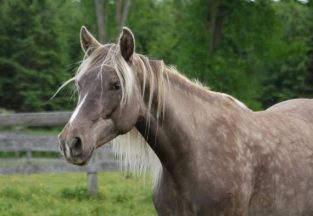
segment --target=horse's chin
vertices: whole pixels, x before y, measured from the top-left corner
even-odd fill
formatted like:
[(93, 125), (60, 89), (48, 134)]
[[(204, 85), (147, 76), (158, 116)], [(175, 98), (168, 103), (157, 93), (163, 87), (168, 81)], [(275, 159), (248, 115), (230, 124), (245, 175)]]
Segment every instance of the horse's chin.
[(69, 162), (71, 163), (78, 166), (83, 166), (87, 164), (88, 162), (89, 161), (84, 161), (80, 162), (76, 161), (78, 162), (74, 161), (76, 162)]
[(93, 154), (93, 151), (95, 150), (93, 150), (91, 151), (83, 156), (79, 157), (73, 157), (69, 158), (65, 157), (66, 161), (72, 164), (79, 166), (83, 166), (87, 164), (90, 160)]

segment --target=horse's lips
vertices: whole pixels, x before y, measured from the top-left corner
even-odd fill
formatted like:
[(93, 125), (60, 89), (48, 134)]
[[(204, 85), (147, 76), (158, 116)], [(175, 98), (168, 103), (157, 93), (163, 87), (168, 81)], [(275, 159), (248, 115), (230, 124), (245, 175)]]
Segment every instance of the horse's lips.
[(69, 162), (75, 165), (82, 166), (86, 165), (88, 162), (89, 161), (76, 162), (72, 161), (74, 162)]
[(88, 163), (90, 159), (84, 160), (71, 159), (67, 159), (66, 157), (66, 161), (74, 165), (83, 166), (87, 164)]
[(66, 157), (63, 153), (63, 156), (67, 162), (68, 162), (75, 165), (82, 166), (86, 165), (90, 160), (93, 154), (94, 149), (93, 149), (87, 154), (89, 155), (82, 157), (84, 158), (70, 158)]

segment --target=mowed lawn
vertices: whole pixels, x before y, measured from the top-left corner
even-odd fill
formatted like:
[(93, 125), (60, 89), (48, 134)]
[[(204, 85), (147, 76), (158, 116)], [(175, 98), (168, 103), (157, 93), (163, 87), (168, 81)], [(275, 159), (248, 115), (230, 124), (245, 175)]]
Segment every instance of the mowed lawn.
[(68, 173), (46, 174), (20, 175), (0, 175), (0, 215), (3, 216), (47, 216), (63, 216), (79, 215), (86, 216), (90, 215), (117, 216), (145, 216), (156, 215), (152, 202), (152, 188), (149, 180), (146, 180), (141, 177), (136, 177), (117, 172), (103, 172), (98, 175), (98, 180), (100, 191), (99, 197), (90, 197), (86, 191), (86, 173)]

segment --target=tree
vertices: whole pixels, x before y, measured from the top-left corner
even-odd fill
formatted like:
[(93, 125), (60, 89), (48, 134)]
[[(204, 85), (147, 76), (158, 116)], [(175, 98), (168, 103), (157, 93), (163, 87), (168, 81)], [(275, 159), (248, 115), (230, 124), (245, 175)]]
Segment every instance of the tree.
[(70, 77), (66, 68), (68, 57), (68, 52), (66, 44), (67, 40), (63, 36), (67, 35), (58, 33), (62, 25), (62, 17), (59, 11), (59, 3), (54, 1), (44, 0), (39, 1), (33, 0), (13, 0), (5, 2), (2, 6), (0, 13), (1, 19), (0, 34), (1, 32), (0, 43), (0, 69), (1, 73), (0, 90), (0, 104), (6, 108), (21, 111), (48, 110), (60, 108), (64, 109), (67, 103), (65, 97), (59, 97), (52, 101), (49, 99), (53, 94), (59, 84)]
[(312, 2), (302, 3), (295, 1), (251, 1), (247, 0), (233, 1), (207, 0), (164, 0), (160, 1), (148, 0), (116, 0), (112, 1), (98, 0), (63, 1), (43, 0), (11, 0), (2, 1), (0, 11), (0, 102), (2, 107), (19, 111), (61, 109), (69, 107), (66, 96), (63, 92), (53, 100), (48, 99), (62, 82), (73, 76), (75, 67), (74, 63), (82, 59), (83, 53), (80, 48), (78, 33), (81, 25), (86, 25), (97, 37), (103, 43), (115, 42), (122, 26), (126, 25), (130, 27), (136, 36), (136, 51), (147, 55), (155, 59), (162, 59), (168, 64), (176, 65), (179, 71), (191, 78), (196, 78), (208, 85), (214, 90), (229, 93), (240, 99), (253, 109), (261, 109), (279, 101), (300, 96), (309, 97), (313, 95), (313, 56), (312, 21), (313, 11)]
[(105, 22), (106, 21), (104, 13), (105, 9), (105, 5), (103, 0), (95, 0), (95, 11), (97, 20), (98, 38), (99, 42), (104, 43), (106, 39)]
[(127, 23), (128, 16), (131, 3), (131, 0), (115, 0), (115, 9), (116, 7), (115, 18), (116, 24), (118, 28), (118, 30), (121, 30), (123, 26), (125, 26)]
[(273, 5), (275, 9), (276, 14), (280, 27), (276, 42), (271, 46), (276, 49), (271, 49), (270, 56), (271, 56), (270, 63), (267, 67), (266, 75), (263, 79), (264, 93), (262, 98), (265, 107), (267, 107), (274, 103), (284, 100), (299, 97), (312, 97), (313, 93), (313, 87), (310, 78), (309, 68), (312, 58), (310, 55), (313, 46), (311, 37), (313, 28), (312, 22), (313, 14), (308, 5), (292, 1), (287, 1), (283, 3), (277, 3)]

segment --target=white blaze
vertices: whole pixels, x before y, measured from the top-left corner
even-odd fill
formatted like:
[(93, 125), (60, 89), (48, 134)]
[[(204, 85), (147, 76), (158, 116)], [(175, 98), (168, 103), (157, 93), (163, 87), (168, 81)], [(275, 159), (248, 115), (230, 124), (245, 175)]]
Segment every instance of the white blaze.
[(70, 124), (72, 124), (72, 123), (75, 119), (79, 113), (81, 108), (85, 101), (88, 94), (87, 92), (79, 104), (76, 108), (71, 117), (69, 121)]
[(66, 143), (65, 148), (65, 156), (68, 158), (70, 158), (70, 149), (68, 145)]

